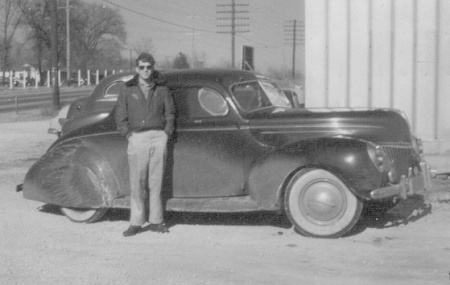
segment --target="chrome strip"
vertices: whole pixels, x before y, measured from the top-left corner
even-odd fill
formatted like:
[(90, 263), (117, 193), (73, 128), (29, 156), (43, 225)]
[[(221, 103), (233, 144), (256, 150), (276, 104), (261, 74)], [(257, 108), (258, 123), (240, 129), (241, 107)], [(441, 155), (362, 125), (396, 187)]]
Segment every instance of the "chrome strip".
[(366, 125), (356, 124), (351, 125), (347, 124), (344, 126), (341, 124), (333, 122), (329, 122), (331, 123), (313, 124), (306, 124), (293, 126), (289, 125), (272, 125), (274, 124), (258, 125), (252, 127), (255, 129), (282, 129), (303, 128), (301, 129), (308, 128), (322, 128), (343, 129), (351, 129), (355, 128), (362, 129), (382, 129), (385, 127), (381, 126), (370, 126)]
[(210, 128), (190, 128), (176, 129), (176, 132), (180, 133), (183, 132), (190, 132), (207, 131), (236, 131), (241, 129), (245, 129), (242, 127), (243, 128), (231, 127), (225, 127), (223, 128), (214, 127)]

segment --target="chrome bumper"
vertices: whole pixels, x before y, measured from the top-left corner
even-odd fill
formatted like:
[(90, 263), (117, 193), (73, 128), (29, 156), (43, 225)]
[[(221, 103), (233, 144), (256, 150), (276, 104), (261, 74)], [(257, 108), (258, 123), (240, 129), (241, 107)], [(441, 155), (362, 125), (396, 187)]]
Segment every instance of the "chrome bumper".
[(381, 199), (390, 197), (394, 196), (398, 196), (404, 199), (418, 192), (423, 190), (427, 190), (431, 189), (431, 171), (429, 166), (425, 162), (421, 162), (420, 165), (421, 170), (410, 167), (409, 170), (408, 177), (404, 176), (401, 177), (399, 184), (389, 186), (377, 189), (370, 192), (370, 197), (373, 199)]

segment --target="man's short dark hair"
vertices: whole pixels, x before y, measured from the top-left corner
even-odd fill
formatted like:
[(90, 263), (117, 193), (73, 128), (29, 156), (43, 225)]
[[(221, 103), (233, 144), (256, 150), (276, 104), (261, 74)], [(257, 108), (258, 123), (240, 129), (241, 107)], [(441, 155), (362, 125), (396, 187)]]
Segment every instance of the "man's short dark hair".
[(153, 56), (151, 54), (147, 53), (141, 53), (138, 57), (135, 62), (137, 67), (139, 63), (139, 61), (146, 62), (150, 63), (152, 66), (155, 64), (155, 60)]

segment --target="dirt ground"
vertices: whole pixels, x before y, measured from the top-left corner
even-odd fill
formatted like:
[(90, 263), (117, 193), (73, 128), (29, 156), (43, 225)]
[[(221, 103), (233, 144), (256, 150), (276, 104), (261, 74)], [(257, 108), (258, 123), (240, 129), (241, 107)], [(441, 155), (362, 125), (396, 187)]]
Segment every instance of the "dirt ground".
[(445, 180), (433, 180), (434, 187), (431, 191), (402, 202), (386, 214), (377, 217), (366, 215), (349, 236), (338, 239), (316, 239), (304, 237), (294, 232), (285, 218), (266, 213), (240, 214), (193, 214), (189, 215), (169, 214), (167, 220), (171, 233), (161, 234), (146, 232), (127, 239), (121, 234), (128, 226), (128, 212), (119, 210), (109, 211), (104, 219), (94, 224), (80, 224), (69, 221), (55, 207), (24, 199), (21, 193), (15, 192), (16, 185), (22, 183), (25, 173), (35, 160), (40, 157), (54, 140), (55, 136), (46, 133), (50, 120), (37, 114), (0, 115), (0, 249), (0, 284), (225, 284), (450, 284), (450, 183)]

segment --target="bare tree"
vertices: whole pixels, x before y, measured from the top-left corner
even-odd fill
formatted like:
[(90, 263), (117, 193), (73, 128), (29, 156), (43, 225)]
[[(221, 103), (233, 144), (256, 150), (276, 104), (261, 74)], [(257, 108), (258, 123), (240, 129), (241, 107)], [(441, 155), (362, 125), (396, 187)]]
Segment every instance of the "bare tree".
[(20, 10), (17, 4), (19, 2), (12, 0), (0, 0), (0, 8), (1, 40), (0, 47), (3, 70), (2, 81), (4, 85), (5, 81), (5, 72), (10, 69), (10, 54), (12, 46), (11, 44), (18, 27), (21, 23), (22, 18), (21, 15)]
[[(35, 62), (33, 62), (37, 67), (40, 72), (43, 70), (43, 65), (45, 64), (47, 69), (51, 70), (51, 59), (50, 61), (51, 53), (50, 51), (51, 47), (51, 4), (49, 0), (19, 0), (19, 5), (22, 12), (24, 25), (28, 26), (26, 30), (27, 41), (31, 43), (34, 53)], [(64, 18), (59, 15), (57, 24), (58, 30), (58, 35), (62, 34), (61, 29), (65, 27), (65, 25), (61, 28), (64, 23)], [(58, 58), (61, 58), (61, 54), (64, 46), (60, 43), (57, 48)], [(60, 37), (59, 41), (65, 40), (65, 37)], [(56, 13), (61, 13), (58, 9)]]
[(59, 59), (61, 54), (61, 45), (59, 43), (59, 35), (62, 34), (61, 29), (62, 17), (57, 15), (59, 12), (57, 0), (16, 0), (21, 10), (25, 25), (28, 25), (28, 39), (32, 41), (37, 53), (38, 61), (38, 70), (42, 72), (42, 55), (45, 50), (48, 52), (47, 63), (48, 61), (48, 68), (52, 70), (53, 94), (53, 108), (56, 110), (60, 109), (60, 104), (58, 74)]
[[(86, 70), (89, 65), (99, 67), (104, 67), (109, 64), (115, 66), (123, 66), (120, 43), (125, 42), (126, 36), (123, 18), (118, 11), (97, 3), (78, 0), (70, 0), (69, 4), (70, 22), (69, 21), (70, 35), (71, 65), (75, 68)], [(50, 57), (54, 53), (50, 52), (51, 44), (51, 27), (50, 6), (51, 0), (16, 0), (20, 5), (28, 30), (28, 40), (33, 41), (33, 49), (36, 54), (38, 70), (41, 70), (44, 63), (50, 68)], [(57, 23), (58, 43), (57, 54), (60, 61), (64, 64), (66, 58), (65, 54), (67, 50), (66, 16), (66, 6), (59, 6), (57, 12)]]
[(57, 0), (48, 0), (50, 5), (51, 23), (51, 49), (52, 75), (54, 79), (53, 104), (54, 110), (59, 110), (60, 108), (59, 80), (58, 79), (58, 68), (59, 62), (57, 50), (58, 48), (58, 19), (57, 14), (58, 6)]
[(152, 39), (148, 37), (144, 37), (139, 40), (139, 41), (132, 44), (132, 50), (138, 55), (144, 52), (149, 53), (153, 53), (155, 49)]
[(75, 60), (80, 69), (86, 70), (89, 63), (93, 62), (98, 58), (102, 58), (102, 54), (106, 52), (111, 44), (125, 42), (126, 36), (123, 18), (118, 11), (97, 3), (87, 3), (81, 2), (77, 9), (72, 11), (71, 17), (75, 19), (71, 28), (73, 36), (73, 47)]

